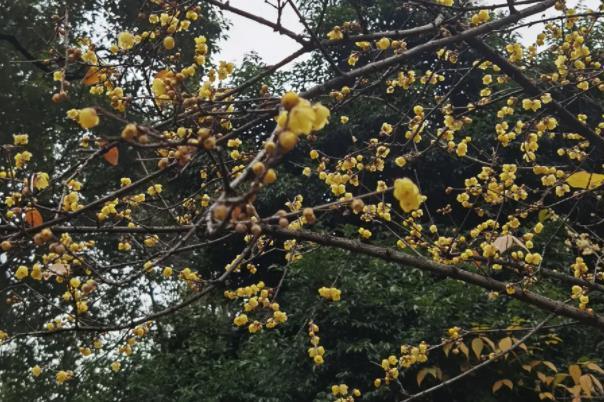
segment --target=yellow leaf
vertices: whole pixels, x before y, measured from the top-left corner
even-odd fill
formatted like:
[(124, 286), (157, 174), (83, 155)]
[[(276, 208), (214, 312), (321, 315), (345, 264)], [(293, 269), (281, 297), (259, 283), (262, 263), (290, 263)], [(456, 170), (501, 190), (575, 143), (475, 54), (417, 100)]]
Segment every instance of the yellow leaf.
[(493, 341), (488, 338), (489, 337), (484, 336), (480, 338), (490, 347), (492, 351), (496, 351), (496, 346)]
[(604, 394), (604, 388), (599, 380), (594, 376), (590, 374), (592, 382), (594, 386), (594, 388), (598, 388), (597, 389), (600, 394)]
[(581, 387), (580, 385), (576, 385), (576, 386), (568, 388), (567, 388), (570, 393), (574, 396), (579, 397), (581, 393)]
[(93, 66), (88, 69), (82, 81), (82, 84), (90, 86), (90, 85), (94, 85), (98, 83), (100, 80), (101, 73), (98, 70), (98, 68)]
[(541, 372), (537, 371), (537, 376), (538, 378), (543, 384), (548, 385), (554, 380), (554, 377), (548, 376)]
[(570, 375), (575, 383), (575, 384), (579, 384), (581, 375), (582, 374), (581, 369), (578, 365), (575, 364), (570, 366), (568, 371)]
[(541, 392), (543, 393), (539, 393), (539, 399), (542, 400), (546, 399), (546, 398), (551, 400), (555, 400), (554, 395), (549, 392)]
[(543, 209), (539, 211), (538, 216), (538, 221), (542, 223), (546, 220), (551, 216), (551, 212), (547, 209)]
[(510, 389), (511, 391), (513, 388), (513, 384), (511, 380), (507, 379), (503, 379), (495, 382), (492, 387), (492, 392), (495, 393), (504, 385)]
[(493, 243), (493, 246), (501, 253), (503, 253), (512, 247), (512, 246), (517, 245), (526, 250), (526, 248), (520, 240), (514, 236), (510, 235), (499, 236)]
[(479, 338), (474, 338), (471, 343), (471, 346), (472, 350), (478, 359), (480, 359), (481, 353), (484, 347), (484, 345), (483, 341)]
[[(528, 353), (528, 348), (525, 343), (520, 343), (517, 347), (523, 350)], [(519, 339), (515, 338), (513, 338), (513, 342), (515, 343), (519, 342)]]
[(461, 342), (458, 347), (459, 347), (459, 349), (466, 357), (466, 359), (469, 359), (469, 350), (465, 344), (466, 343)]
[(596, 364), (592, 362), (586, 364), (586, 367), (591, 370), (599, 373), (604, 375), (604, 371), (601, 367)]
[(417, 381), (419, 387), (429, 372), (428, 368), (422, 368), (422, 369), (418, 371), (416, 379)]
[(590, 375), (586, 374), (580, 377), (579, 382), (584, 393), (589, 397), (591, 397), (593, 386)]
[(27, 208), (25, 212), (25, 222), (29, 225), (33, 227), (41, 225), (43, 223), (43, 219), (41, 213), (35, 208)]
[(556, 367), (552, 362), (548, 361), (543, 361), (542, 363), (547, 367), (554, 371), (554, 372), (558, 372), (557, 368)]
[(452, 341), (451, 343), (447, 343), (447, 344), (443, 346), (443, 351), (448, 358), (448, 356), (453, 346), (453, 345)]
[(499, 342), (499, 348), (502, 352), (506, 352), (508, 350), (512, 347), (512, 339), (509, 337), (505, 337), (507, 338), (502, 338)]
[(554, 380), (552, 386), (555, 387), (563, 381), (568, 377), (568, 374), (564, 373), (557, 373), (554, 378)]
[(69, 268), (67, 265), (60, 263), (55, 263), (49, 266), (49, 272), (58, 276), (65, 276), (69, 274)]
[(604, 174), (590, 173), (585, 171), (581, 171), (573, 174), (568, 177), (566, 181), (570, 186), (575, 188), (590, 189), (594, 189), (600, 186), (604, 183)]

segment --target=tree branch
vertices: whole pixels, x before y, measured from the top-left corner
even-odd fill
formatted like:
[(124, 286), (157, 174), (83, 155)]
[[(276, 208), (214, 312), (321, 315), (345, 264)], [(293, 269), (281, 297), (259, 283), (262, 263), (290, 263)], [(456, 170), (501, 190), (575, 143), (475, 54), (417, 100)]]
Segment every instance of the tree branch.
[[(351, 251), (362, 254), (379, 258), (383, 260), (406, 265), (478, 286), (488, 290), (506, 293), (507, 289), (506, 283), (469, 271), (450, 265), (439, 264), (424, 257), (418, 257), (403, 253), (387, 248), (367, 244), (354, 240), (302, 230), (295, 231), (274, 226), (267, 225), (263, 227), (265, 233), (279, 238), (303, 240)], [(571, 318), (604, 331), (604, 317), (596, 314), (591, 315), (585, 311), (579, 309), (521, 288), (516, 285), (512, 285), (515, 292), (509, 296), (548, 312)]]

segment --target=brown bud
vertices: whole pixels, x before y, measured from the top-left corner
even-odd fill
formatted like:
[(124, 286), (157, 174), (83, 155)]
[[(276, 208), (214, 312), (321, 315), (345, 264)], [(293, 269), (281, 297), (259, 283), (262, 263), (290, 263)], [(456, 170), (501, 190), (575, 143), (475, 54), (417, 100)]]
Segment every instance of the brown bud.
[(253, 224), (251, 228), (251, 233), (256, 236), (259, 236), (262, 232), (262, 228), (257, 224)]
[(242, 234), (247, 232), (247, 225), (246, 225), (243, 223), (240, 222), (235, 225), (235, 231)]
[(138, 136), (138, 142), (141, 144), (148, 144), (150, 141), (149, 137), (145, 134)]
[(47, 242), (52, 239), (53, 235), (52, 231), (48, 228), (44, 228), (40, 233), (41, 237), (42, 235), (42, 240), (45, 242)]
[(363, 211), (364, 205), (364, 204), (363, 200), (359, 199), (354, 199), (351, 204), (351, 208), (355, 213), (359, 213)]
[(265, 173), (263, 180), (263, 183), (267, 185), (270, 184), (274, 183), (277, 179), (277, 175), (275, 171), (276, 170), (270, 169)]
[(256, 208), (251, 204), (247, 204), (246, 207), (246, 211), (247, 215), (252, 216), (256, 216), (257, 214)]
[(132, 123), (130, 123), (125, 126), (121, 133), (121, 138), (125, 140), (129, 141), (137, 137), (138, 135), (138, 129), (136, 125)]
[(316, 222), (316, 218), (314, 212), (312, 208), (304, 208), (303, 213), (303, 215), (306, 220), (309, 224), (313, 224)]
[(63, 91), (61, 91), (61, 92), (53, 94), (52, 98), (52, 102), (57, 104), (67, 100), (67, 94)]
[(278, 222), (279, 226), (283, 228), (287, 228), (289, 225), (289, 220), (287, 218), (283, 217), (281, 218), (280, 218)]
[(208, 138), (211, 134), (211, 130), (208, 128), (203, 127), (205, 128), (200, 128), (197, 130), (197, 134), (201, 139), (205, 139)]
[(254, 174), (258, 177), (260, 177), (265, 173), (266, 169), (264, 163), (260, 162), (256, 162), (252, 167), (252, 170)]
[(222, 205), (217, 205), (213, 210), (213, 215), (214, 219), (221, 221), (224, 221), (227, 217), (228, 212), (228, 208), (224, 205), (220, 204)]
[(44, 244), (45, 242), (42, 237), (40, 233), (38, 233), (33, 236), (34, 245), (35, 244), (39, 246)]
[(206, 138), (203, 143), (204, 148), (207, 150), (211, 150), (215, 148), (216, 142), (216, 138), (213, 136)]
[(161, 170), (165, 169), (168, 167), (169, 163), (169, 159), (167, 158), (161, 158), (158, 162), (158, 168)]
[(60, 255), (65, 253), (66, 249), (64, 245), (60, 243), (54, 243), (57, 245), (54, 247), (54, 251), (55, 253)]
[(0, 247), (2, 250), (3, 251), (8, 251), (12, 248), (12, 244), (10, 241), (6, 240), (0, 243)]
[(85, 294), (89, 294), (90, 293), (96, 289), (96, 282), (92, 280), (90, 280), (83, 284), (81, 289)]
[(270, 155), (273, 155), (275, 152), (277, 147), (275, 143), (272, 141), (268, 141), (264, 144), (264, 148), (266, 152)]

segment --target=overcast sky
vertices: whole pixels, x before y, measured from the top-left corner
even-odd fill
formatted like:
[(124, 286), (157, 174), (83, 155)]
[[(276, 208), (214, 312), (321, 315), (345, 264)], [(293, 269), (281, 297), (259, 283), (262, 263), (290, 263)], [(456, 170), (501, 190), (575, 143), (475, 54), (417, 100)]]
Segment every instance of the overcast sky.
[[(225, 60), (237, 63), (241, 61), (244, 54), (255, 51), (269, 64), (274, 64), (298, 49), (299, 45), (291, 39), (278, 33), (267, 27), (226, 11), (226, 16), (231, 20), (232, 24), (228, 40), (222, 43), (219, 59)], [(276, 21), (277, 11), (263, 0), (230, 0), (231, 5), (260, 16), (271, 21)], [(282, 16), (282, 25), (297, 33), (302, 33), (304, 29), (291, 9), (286, 7)], [(526, 45), (534, 42), (536, 36), (542, 29), (542, 25), (536, 25), (532, 27), (520, 30), (522, 40)], [(585, 0), (580, 3), (596, 10), (600, 0)], [(567, 4), (574, 7), (578, 4), (579, 0), (568, 0)], [(504, 3), (504, 0), (485, 1), (485, 4)], [(551, 8), (547, 16), (555, 15), (555, 11)]]

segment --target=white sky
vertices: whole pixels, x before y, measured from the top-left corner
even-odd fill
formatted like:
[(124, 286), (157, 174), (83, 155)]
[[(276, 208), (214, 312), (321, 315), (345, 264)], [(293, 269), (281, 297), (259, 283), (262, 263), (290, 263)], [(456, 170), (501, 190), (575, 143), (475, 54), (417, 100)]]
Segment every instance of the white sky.
[[(229, 39), (219, 47), (223, 50), (219, 53), (219, 60), (224, 60), (236, 63), (240, 62), (245, 54), (255, 51), (268, 64), (274, 64), (297, 50), (299, 46), (295, 41), (258, 23), (229, 12), (225, 12), (226, 17), (232, 22), (232, 27), (229, 33)], [(230, 5), (257, 15), (276, 23), (277, 17), (277, 11), (264, 0), (230, 0)], [(297, 33), (301, 33), (305, 30), (290, 7), (286, 7), (282, 16), (282, 25), (287, 28)], [(521, 35), (521, 39), (524, 44), (533, 43), (537, 35), (542, 30), (542, 25), (536, 25), (518, 31)], [(578, 3), (596, 10), (600, 0), (567, 0), (568, 6), (576, 7)], [(491, 4), (495, 3), (500, 4), (505, 0), (486, 0), (485, 3)], [(552, 7), (545, 16), (559, 15)], [(522, 22), (527, 22), (531, 19), (526, 19)]]
[[(256, 22), (229, 12), (225, 12), (225, 16), (233, 23), (229, 34), (229, 39), (220, 46), (219, 60), (224, 60), (237, 63), (241, 61), (244, 54), (254, 51), (258, 53), (267, 64), (273, 64), (288, 56), (300, 47), (294, 40)], [(230, 0), (230, 5), (262, 17), (273, 22), (277, 21), (277, 10), (262, 0)], [(281, 22), (283, 26), (297, 33), (302, 33), (304, 29), (291, 8), (287, 6), (282, 16)]]

